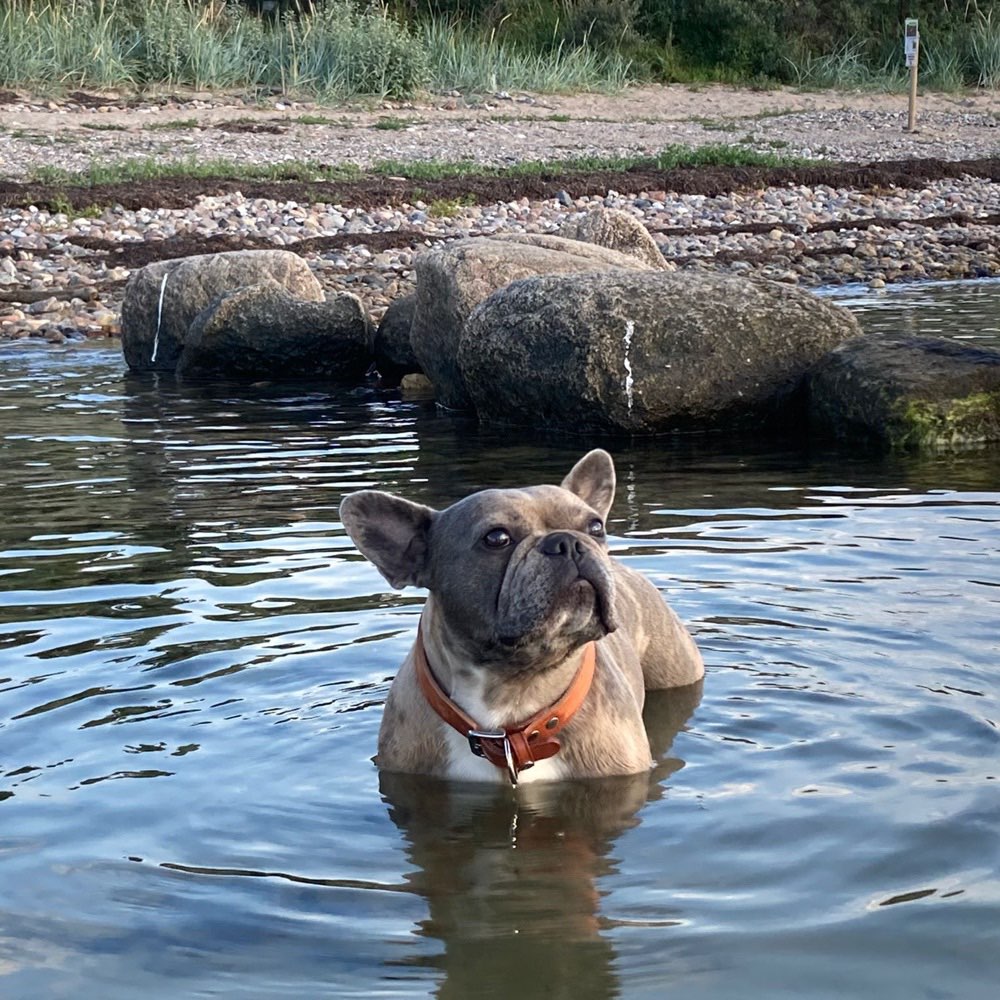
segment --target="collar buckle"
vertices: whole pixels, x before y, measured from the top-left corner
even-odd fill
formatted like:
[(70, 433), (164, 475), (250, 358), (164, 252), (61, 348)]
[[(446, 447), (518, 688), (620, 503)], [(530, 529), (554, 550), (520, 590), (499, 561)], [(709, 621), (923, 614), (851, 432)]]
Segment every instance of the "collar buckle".
[[(467, 737), (471, 751), (476, 756), (488, 759), (492, 757), (503, 757), (503, 745), (508, 742), (507, 733), (503, 730), (473, 730), (467, 732)], [(489, 740), (491, 753), (483, 742)]]
[(534, 763), (533, 759), (519, 763), (516, 759), (509, 735), (505, 730), (472, 730), (466, 734), (472, 754), (489, 761), (499, 767), (505, 768), (512, 786), (517, 786), (519, 771), (529, 769)]

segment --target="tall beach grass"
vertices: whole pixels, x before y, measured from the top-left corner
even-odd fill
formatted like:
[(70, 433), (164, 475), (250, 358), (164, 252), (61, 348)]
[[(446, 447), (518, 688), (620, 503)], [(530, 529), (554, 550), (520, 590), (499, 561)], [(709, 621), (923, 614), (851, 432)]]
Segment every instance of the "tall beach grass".
[(62, 4), (0, 0), (0, 83), (7, 85), (41, 85), (45, 87), (68, 85), (106, 87), (135, 85), (136, 61), (134, 55), (136, 39), (123, 22), (121, 8), (114, 3), (100, 4), (84, 0), (70, 0)]
[[(0, 85), (45, 92), (73, 87), (237, 89), (246, 92), (283, 92), (327, 101), (360, 96), (407, 98), (423, 90), (483, 93), (518, 90), (557, 92), (619, 89), (632, 79), (711, 80), (769, 86), (779, 81), (809, 87), (900, 89), (905, 86), (900, 30), (887, 0), (838, 0), (830, 8), (851, 31), (834, 32), (816, 4), (791, 5), (775, 0), (465, 0), (311, 0), (309, 6), (285, 0), (281, 17), (260, 19), (240, 0), (0, 0)], [(922, 22), (921, 81), (928, 88), (952, 90), (965, 86), (1000, 87), (1000, 23), (991, 6), (969, 3)]]
[(970, 31), (968, 40), (969, 58), (973, 68), (978, 74), (977, 85), (991, 89), (1000, 89), (1000, 17), (993, 19), (993, 9), (985, 15), (980, 14)]
[(628, 62), (614, 52), (602, 53), (584, 43), (533, 53), (490, 32), (478, 32), (438, 17), (412, 27), (395, 18), (384, 5), (332, 0), (316, 4), (311, 13), (265, 22), (235, 3), (210, 4), (179, 0), (160, 0), (146, 4), (125, 0), (0, 0), (0, 84), (48, 90), (74, 86), (136, 89), (155, 86), (280, 91), (327, 99), (363, 96), (406, 98), (424, 89), (481, 92), (522, 89), (544, 92), (618, 89), (627, 81)]
[[(979, 14), (963, 29), (950, 32), (929, 32), (921, 36), (919, 56), (919, 79), (922, 86), (932, 90), (954, 92), (973, 85), (991, 89), (1000, 88), (1000, 19), (994, 20), (991, 12), (987, 15)], [(909, 73), (904, 64), (902, 46), (898, 38), (865, 39), (853, 35), (829, 53), (807, 53), (796, 57), (786, 57), (793, 83), (804, 87), (900, 91), (908, 87)]]
[(433, 17), (420, 26), (420, 38), (427, 53), (433, 90), (443, 91), (458, 90), (464, 92), (495, 93), (500, 91), (525, 90), (554, 93), (593, 90), (619, 90), (629, 82), (631, 67), (629, 60), (615, 50), (600, 50), (589, 45), (585, 35), (580, 45), (570, 46), (559, 42), (544, 50), (530, 48), (504, 37), (503, 24), (484, 35), (458, 22)]

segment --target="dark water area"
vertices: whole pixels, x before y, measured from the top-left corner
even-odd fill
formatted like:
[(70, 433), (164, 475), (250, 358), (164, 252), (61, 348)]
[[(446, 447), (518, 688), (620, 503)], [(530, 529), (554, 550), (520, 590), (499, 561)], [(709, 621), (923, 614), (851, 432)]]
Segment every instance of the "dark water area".
[[(340, 997), (995, 997), (1000, 974), (1000, 448), (922, 457), (786, 443), (689, 437), (613, 447), (620, 483), (609, 526), (613, 551), (652, 578), (694, 633), (709, 667), (701, 694), (651, 697), (646, 718), (658, 763), (652, 774), (608, 781), (527, 786), (521, 795), (379, 775), (371, 760), (387, 685), (412, 641), (423, 592), (395, 592), (358, 556), (337, 519), (342, 495), (375, 485), (439, 507), (478, 487), (558, 480), (593, 442), (516, 440), (396, 399), (285, 386), (209, 387), (127, 376), (116, 348), (0, 348), (0, 998)], [(991, 297), (980, 321), (995, 324), (1000, 297)]]

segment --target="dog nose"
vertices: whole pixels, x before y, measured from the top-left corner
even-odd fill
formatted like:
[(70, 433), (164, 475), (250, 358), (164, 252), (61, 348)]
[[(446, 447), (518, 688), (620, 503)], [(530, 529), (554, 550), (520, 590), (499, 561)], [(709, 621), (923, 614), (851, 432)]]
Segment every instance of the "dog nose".
[(542, 538), (538, 546), (539, 551), (547, 556), (572, 558), (583, 554), (583, 546), (581, 540), (572, 533), (567, 531), (557, 531), (549, 534)]

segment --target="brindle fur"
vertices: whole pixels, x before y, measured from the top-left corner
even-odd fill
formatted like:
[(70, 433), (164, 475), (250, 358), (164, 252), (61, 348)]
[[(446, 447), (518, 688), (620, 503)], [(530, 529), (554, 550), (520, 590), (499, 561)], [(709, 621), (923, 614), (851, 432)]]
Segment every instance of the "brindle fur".
[[(343, 499), (341, 519), (359, 549), (396, 588), (413, 584), (430, 590), (423, 616), (424, 646), (437, 678), (451, 697), (484, 727), (497, 728), (522, 722), (558, 699), (574, 677), (586, 642), (597, 640), (597, 671), (584, 705), (561, 734), (561, 753), (522, 775), (528, 779), (607, 776), (638, 773), (651, 767), (650, 747), (641, 719), (645, 690), (685, 686), (701, 680), (704, 665), (692, 639), (649, 580), (610, 558), (604, 536), (595, 537), (588, 528), (595, 519), (604, 522), (614, 497), (615, 475), (611, 455), (596, 449), (583, 457), (560, 484), (478, 492), (439, 512), (380, 491), (365, 490)], [(379, 737), (378, 763), (382, 770), (503, 781), (501, 771), (471, 756), (461, 739), (430, 709), (418, 688), (411, 651), (390, 688)], [(483, 543), (486, 535), (498, 527), (510, 534), (510, 545), (494, 549)]]

